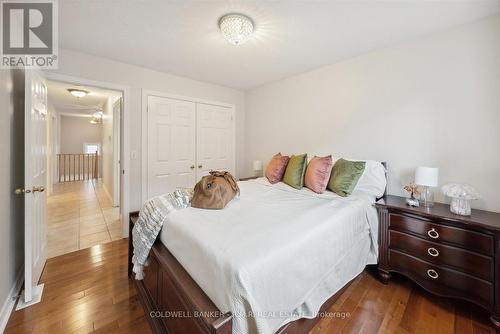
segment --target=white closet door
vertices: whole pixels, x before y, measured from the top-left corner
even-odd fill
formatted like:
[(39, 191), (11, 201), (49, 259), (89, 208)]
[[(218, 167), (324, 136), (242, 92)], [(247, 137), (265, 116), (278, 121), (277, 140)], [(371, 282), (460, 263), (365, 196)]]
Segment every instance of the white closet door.
[(195, 169), (196, 136), (195, 132), (196, 122), (196, 112), (195, 103), (186, 101), (150, 96), (148, 100), (148, 198), (172, 191), (179, 187), (194, 187), (196, 170)]
[(197, 111), (197, 179), (199, 180), (202, 176), (207, 175), (210, 170), (225, 170), (230, 171), (234, 176), (235, 170), (235, 166), (234, 147), (235, 143), (234, 118), (234, 108), (199, 103), (196, 105)]

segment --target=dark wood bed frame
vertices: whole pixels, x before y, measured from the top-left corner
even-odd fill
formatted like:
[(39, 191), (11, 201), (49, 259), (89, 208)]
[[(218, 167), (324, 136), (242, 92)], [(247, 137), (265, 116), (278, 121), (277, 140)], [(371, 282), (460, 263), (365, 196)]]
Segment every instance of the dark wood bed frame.
[[(144, 268), (145, 276), (144, 280), (134, 280), (140, 300), (144, 308), (148, 320), (154, 333), (158, 334), (162, 333), (175, 334), (181, 333), (200, 334), (232, 334), (232, 313), (222, 313), (163, 244), (161, 241), (157, 240), (151, 250), (149, 258), (149, 265)], [(300, 319), (289, 323), (278, 329), (277, 334), (298, 334), (308, 333), (321, 318), (317, 317), (312, 319)], [(139, 211), (129, 213), (129, 254), (128, 275), (133, 279), (132, 264), (133, 247), (132, 242), (132, 228), (138, 218)], [(353, 281), (353, 279), (324, 303), (321, 308), (321, 312), (327, 311)]]

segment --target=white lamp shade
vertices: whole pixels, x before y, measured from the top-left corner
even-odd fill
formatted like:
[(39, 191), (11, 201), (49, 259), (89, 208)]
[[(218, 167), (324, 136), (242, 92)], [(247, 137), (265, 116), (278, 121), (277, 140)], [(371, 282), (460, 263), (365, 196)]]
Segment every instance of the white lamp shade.
[(419, 167), (416, 169), (415, 178), (415, 183), (418, 185), (432, 187), (437, 187), (438, 185), (438, 178), (439, 170), (438, 168), (430, 167)]
[(263, 165), (262, 161), (258, 160), (254, 160), (253, 163), (253, 170), (256, 171), (261, 171), (263, 169)]

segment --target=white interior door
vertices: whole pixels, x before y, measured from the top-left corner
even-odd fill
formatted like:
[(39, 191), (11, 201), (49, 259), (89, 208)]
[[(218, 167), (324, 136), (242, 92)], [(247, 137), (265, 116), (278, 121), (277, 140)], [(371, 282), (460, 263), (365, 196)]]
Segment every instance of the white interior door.
[(172, 191), (179, 187), (193, 187), (196, 181), (195, 176), (196, 114), (195, 103), (186, 101), (153, 96), (148, 96), (148, 103), (148, 182), (148, 198)]
[(195, 106), (197, 106), (197, 179), (199, 180), (202, 176), (207, 175), (210, 170), (225, 170), (230, 171), (234, 176), (235, 170), (235, 129), (234, 108), (200, 103)]
[(46, 261), (47, 227), (46, 193), (47, 167), (47, 87), (41, 72), (33, 70), (26, 70), (25, 91), (25, 185), (24, 189), (25, 207), (25, 289), (22, 300), (18, 304), (18, 309), (38, 302), (41, 298), (43, 285), (37, 285)]

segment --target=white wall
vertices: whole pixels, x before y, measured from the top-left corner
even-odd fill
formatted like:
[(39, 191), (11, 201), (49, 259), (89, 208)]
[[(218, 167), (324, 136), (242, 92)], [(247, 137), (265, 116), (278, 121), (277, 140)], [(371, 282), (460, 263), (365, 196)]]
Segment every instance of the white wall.
[(17, 279), (22, 271), (24, 260), (24, 214), (23, 197), (14, 195), (14, 189), (24, 186), (24, 130), (23, 126), (24, 112), (24, 72), (1, 69), (0, 74), (0, 155), (3, 159), (0, 159), (0, 246), (0, 332), (3, 332), (5, 326), (15, 301), (10, 299), (19, 292), (14, 289)]
[(255, 89), (247, 93), (245, 126), (246, 140), (246, 172), (250, 175), (251, 160), (256, 159), (267, 161), (277, 152), (289, 153), (332, 154), (336, 157), (385, 160), (389, 166), (389, 194), (402, 194), (402, 183), (412, 180), (415, 166), (436, 166), (440, 168), (440, 185), (453, 181), (471, 183), (482, 193), (484, 199), (474, 202), (475, 207), (500, 211), (499, 191), (500, 177), (500, 14), (488, 19), (344, 61)]
[(79, 117), (60, 115), (61, 122), (60, 129), (60, 146), (61, 153), (70, 154), (84, 153), (83, 148), (84, 143), (101, 143), (103, 128), (102, 124), (90, 124), (90, 118), (84, 117)]
[(144, 68), (63, 49), (59, 49), (59, 69), (54, 72), (67, 75), (94, 80), (129, 86), (131, 94), (130, 98), (131, 116), (128, 130), (130, 134), (131, 145), (131, 153), (136, 152), (136, 159), (131, 161), (130, 180), (130, 210), (140, 209), (142, 204), (141, 197), (141, 101), (142, 89), (153, 90), (168, 93), (235, 104), (236, 108), (236, 168), (238, 176), (245, 162), (244, 149), (245, 131), (244, 122), (245, 116), (244, 93), (237, 90), (155, 71)]

